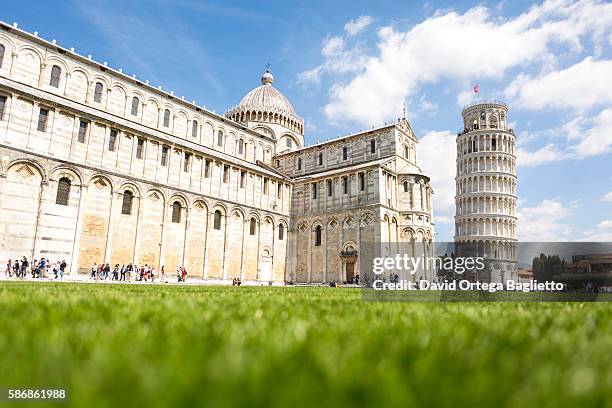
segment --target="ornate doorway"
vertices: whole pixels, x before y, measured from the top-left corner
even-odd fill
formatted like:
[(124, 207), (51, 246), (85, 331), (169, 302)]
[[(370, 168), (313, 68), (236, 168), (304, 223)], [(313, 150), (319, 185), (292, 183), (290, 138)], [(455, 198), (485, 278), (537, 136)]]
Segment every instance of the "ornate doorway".
[(356, 265), (358, 257), (358, 252), (355, 248), (357, 247), (353, 242), (349, 242), (344, 244), (343, 248), (340, 254), (342, 261), (342, 271), (341, 280), (348, 283), (355, 283), (355, 279), (358, 272)]
[(346, 280), (347, 282), (352, 283), (354, 282), (354, 277), (355, 279), (354, 272), (355, 262), (352, 260), (345, 262)]

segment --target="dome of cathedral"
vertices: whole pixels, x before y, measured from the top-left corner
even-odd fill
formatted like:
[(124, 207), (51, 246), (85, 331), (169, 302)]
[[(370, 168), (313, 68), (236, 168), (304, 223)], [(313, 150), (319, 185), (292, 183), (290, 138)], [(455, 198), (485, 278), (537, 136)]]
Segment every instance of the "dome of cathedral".
[(258, 121), (278, 123), (291, 128), (299, 128), (303, 129), (303, 119), (297, 115), (292, 105), (284, 95), (272, 85), (274, 81), (274, 77), (267, 68), (261, 79), (261, 85), (247, 93), (238, 104), (226, 112), (225, 116), (238, 122), (253, 121)]

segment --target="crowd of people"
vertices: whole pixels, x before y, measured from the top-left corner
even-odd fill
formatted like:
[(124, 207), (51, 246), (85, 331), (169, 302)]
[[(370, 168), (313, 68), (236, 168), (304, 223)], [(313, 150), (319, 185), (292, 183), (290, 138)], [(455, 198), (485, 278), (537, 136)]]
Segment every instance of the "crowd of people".
[(18, 259), (13, 260), (9, 259), (6, 265), (5, 273), (6, 277), (13, 277), (24, 279), (30, 275), (34, 279), (38, 279), (50, 276), (50, 269), (55, 279), (62, 279), (67, 265), (65, 260), (58, 261), (53, 265), (48, 258), (34, 259), (31, 264), (25, 256), (20, 260)]
[[(92, 265), (90, 272), (90, 280), (100, 281), (135, 282), (159, 282), (168, 283), (164, 267), (163, 265), (158, 274), (155, 268), (148, 265), (141, 266), (132, 264), (122, 265), (116, 264), (111, 268), (110, 263), (102, 263)], [(58, 261), (53, 264), (48, 258), (34, 259), (31, 263), (25, 255), (22, 259), (8, 260), (6, 265), (5, 274), (6, 278), (13, 278), (24, 279), (30, 277), (34, 279), (50, 278), (63, 280), (67, 265), (65, 260)], [(187, 278), (187, 269), (183, 266), (179, 266), (176, 270), (177, 283), (186, 282)]]
[[(164, 266), (161, 267), (158, 276), (156, 269), (146, 264), (142, 266), (131, 264), (123, 265), (115, 264), (111, 272), (111, 267), (109, 263), (102, 263), (98, 265), (94, 264), (91, 269), (90, 280), (101, 280), (122, 281), (133, 282), (131, 281), (142, 282), (153, 282), (157, 281), (164, 283), (168, 283)], [(183, 265), (176, 268), (177, 283), (186, 282), (187, 274), (187, 270)]]

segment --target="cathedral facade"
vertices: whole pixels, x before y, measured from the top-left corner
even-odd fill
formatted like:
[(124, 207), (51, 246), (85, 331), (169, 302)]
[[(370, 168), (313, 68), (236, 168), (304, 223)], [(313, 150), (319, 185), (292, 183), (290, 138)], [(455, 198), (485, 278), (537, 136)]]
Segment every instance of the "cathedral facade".
[(430, 251), (434, 233), (429, 179), (416, 164), (417, 139), (405, 118), (395, 123), (311, 146), (304, 146), (304, 122), (286, 98), (273, 86), (274, 76), (266, 70), (259, 85), (223, 116), (81, 55), (2, 22), (0, 26), (0, 260), (32, 259), (66, 260), (69, 274), (87, 273), (94, 264), (138, 264), (171, 271), (183, 265), (190, 276), (212, 282), (227, 282), (237, 277), (249, 283), (312, 283), (355, 280), (356, 276), (370, 274), (373, 255), (393, 252), (401, 242)]

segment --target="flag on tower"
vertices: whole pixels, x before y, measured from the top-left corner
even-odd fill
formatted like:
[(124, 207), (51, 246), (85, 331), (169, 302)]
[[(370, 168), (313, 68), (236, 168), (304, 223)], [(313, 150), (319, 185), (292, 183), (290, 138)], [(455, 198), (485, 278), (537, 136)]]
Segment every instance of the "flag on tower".
[(477, 94), (479, 94), (479, 88), (478, 83), (476, 83), (473, 88), (474, 92)]

